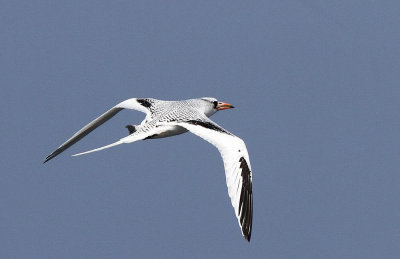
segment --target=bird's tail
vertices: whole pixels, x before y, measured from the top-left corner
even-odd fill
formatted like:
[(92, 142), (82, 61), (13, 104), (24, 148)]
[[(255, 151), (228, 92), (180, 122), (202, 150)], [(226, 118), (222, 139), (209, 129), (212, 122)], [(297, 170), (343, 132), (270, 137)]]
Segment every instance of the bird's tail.
[(124, 142), (120, 140), (116, 142), (105, 146), (101, 147), (91, 150), (72, 155), (73, 156), (77, 156), (86, 154), (102, 150), (115, 146), (125, 143)]

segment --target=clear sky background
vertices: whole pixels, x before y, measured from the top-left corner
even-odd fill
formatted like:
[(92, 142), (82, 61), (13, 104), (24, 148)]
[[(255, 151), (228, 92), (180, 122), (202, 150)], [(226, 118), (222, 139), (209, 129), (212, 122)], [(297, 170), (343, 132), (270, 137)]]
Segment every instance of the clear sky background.
[[(197, 257), (232, 258), (331, 258), (400, 257), (400, 241), (400, 3), (396, 1), (349, 0), (331, 1), (147, 1), (2, 1), (0, 9), (1, 160), (0, 169), (0, 257), (61, 258)], [(56, 158), (43, 166), (43, 159), (81, 127), (120, 101), (133, 97), (151, 97), (168, 100), (187, 99), (209, 96), (234, 104), (236, 109), (218, 112), (212, 119), (246, 141), (253, 169), (254, 219), (252, 240), (249, 244), (243, 238), (228, 197), (222, 161), (216, 148), (194, 135), (186, 134), (166, 139), (142, 141), (75, 158), (72, 154), (105, 145), (127, 135), (124, 125), (139, 123), (144, 115), (134, 111), (124, 111)]]

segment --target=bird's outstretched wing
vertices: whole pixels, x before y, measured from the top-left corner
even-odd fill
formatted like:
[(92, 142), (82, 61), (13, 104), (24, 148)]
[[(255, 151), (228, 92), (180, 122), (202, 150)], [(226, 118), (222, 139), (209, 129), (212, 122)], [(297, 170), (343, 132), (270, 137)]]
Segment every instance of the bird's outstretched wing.
[(45, 163), (58, 155), (77, 142), (98, 127), (107, 121), (119, 112), (124, 109), (131, 109), (139, 111), (146, 113), (146, 119), (144, 120), (149, 120), (151, 117), (151, 112), (154, 99), (142, 98), (131, 98), (120, 103), (116, 105), (112, 108), (95, 119), (77, 132), (70, 138), (62, 144), (54, 151), (49, 155), (46, 158), (43, 163)]
[(232, 205), (234, 207), (235, 213), (242, 231), (242, 233), (246, 240), (250, 241), (252, 228), (253, 208), (252, 181), (252, 172), (247, 149), (243, 140), (232, 134), (204, 116), (203, 118), (171, 123), (185, 128), (195, 134), (217, 147), (223, 159), (228, 190)]

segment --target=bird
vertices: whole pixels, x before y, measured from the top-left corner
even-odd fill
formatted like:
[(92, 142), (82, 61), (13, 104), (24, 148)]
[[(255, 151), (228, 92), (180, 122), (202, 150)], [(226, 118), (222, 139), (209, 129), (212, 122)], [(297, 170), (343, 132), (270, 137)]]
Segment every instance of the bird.
[(253, 211), (252, 174), (248, 151), (243, 140), (223, 128), (208, 118), (218, 111), (234, 108), (234, 106), (211, 97), (200, 98), (177, 101), (167, 101), (150, 98), (131, 98), (121, 102), (110, 109), (92, 121), (77, 132), (62, 144), (45, 159), (43, 164), (60, 154), (121, 111), (125, 109), (137, 110), (146, 114), (145, 119), (138, 125), (126, 125), (129, 135), (111, 144), (84, 152), (73, 155), (73, 157), (98, 151), (122, 144), (127, 143), (131, 143), (140, 140), (156, 139), (178, 135), (189, 131), (205, 140), (215, 146), (221, 154), (224, 165), (226, 182), (230, 199), (243, 236), (249, 243), (252, 231)]

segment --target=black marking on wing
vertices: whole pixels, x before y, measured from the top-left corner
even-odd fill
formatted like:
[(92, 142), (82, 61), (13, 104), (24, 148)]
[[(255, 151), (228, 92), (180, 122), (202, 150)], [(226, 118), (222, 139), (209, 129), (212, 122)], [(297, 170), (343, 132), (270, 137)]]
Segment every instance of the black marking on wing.
[(252, 229), (253, 207), (252, 187), (251, 172), (249, 168), (246, 160), (242, 156), (239, 160), (240, 164), (240, 167), (242, 170), (241, 174), (242, 178), (242, 186), (239, 204), (239, 210), (238, 210), (240, 217), (240, 222), (242, 229), (243, 234), (246, 240), (250, 241), (251, 233)]
[(155, 134), (151, 135), (143, 139), (144, 140), (151, 139), (157, 136), (158, 136), (158, 134)]
[(137, 99), (137, 103), (138, 102), (143, 106), (147, 108), (150, 108), (152, 105), (148, 100), (144, 99)]
[(198, 125), (209, 129), (221, 132), (227, 134), (231, 135), (232, 134), (217, 125), (210, 122), (197, 120), (190, 120), (186, 122), (194, 125)]
[(135, 125), (127, 125), (125, 126), (128, 130), (130, 135), (131, 134), (133, 133), (136, 132), (136, 128)]

